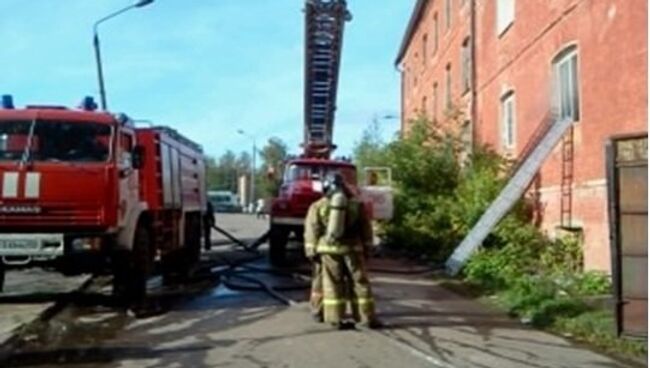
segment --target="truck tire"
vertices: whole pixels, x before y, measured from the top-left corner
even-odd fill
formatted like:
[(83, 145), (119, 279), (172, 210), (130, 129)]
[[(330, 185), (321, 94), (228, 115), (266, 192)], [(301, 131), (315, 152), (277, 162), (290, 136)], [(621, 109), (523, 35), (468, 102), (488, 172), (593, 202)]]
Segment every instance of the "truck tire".
[(201, 224), (202, 220), (200, 214), (188, 214), (186, 218), (184, 233), (185, 244), (179, 249), (163, 256), (162, 263), (163, 281), (164, 285), (172, 285), (184, 282), (188, 280), (192, 269), (200, 259), (201, 249), (201, 241), (202, 229)]
[(154, 261), (150, 229), (143, 226), (138, 226), (135, 233), (132, 255), (133, 259), (131, 281), (129, 284), (129, 302), (142, 303), (146, 297), (146, 288), (147, 282), (153, 271)]
[(117, 251), (114, 251), (111, 255), (111, 265), (113, 277), (112, 284), (112, 294), (113, 296), (119, 304), (124, 305), (128, 303), (128, 287), (130, 282), (131, 268), (131, 252), (124, 250)]
[(286, 260), (287, 246), (289, 234), (289, 230), (281, 226), (274, 226), (272, 225), (270, 230), (269, 241), (269, 260), (271, 265), (275, 267), (279, 267), (286, 266)]
[(146, 296), (146, 283), (153, 270), (153, 261), (151, 245), (151, 236), (149, 230), (143, 226), (138, 226), (135, 233), (133, 247), (132, 251), (124, 250), (115, 251), (111, 256), (111, 260), (113, 275), (113, 296), (119, 304), (126, 306), (130, 304), (143, 303)]
[(185, 237), (185, 250), (189, 268), (193, 267), (200, 259), (201, 251), (202, 229), (202, 221), (201, 214), (199, 213), (187, 217), (191, 220), (187, 221)]

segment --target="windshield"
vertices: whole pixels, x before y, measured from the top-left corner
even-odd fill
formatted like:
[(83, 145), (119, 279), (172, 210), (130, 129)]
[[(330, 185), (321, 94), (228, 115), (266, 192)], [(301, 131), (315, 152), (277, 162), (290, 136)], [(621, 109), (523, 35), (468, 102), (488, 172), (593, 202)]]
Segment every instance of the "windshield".
[[(0, 160), (11, 161), (24, 159), (36, 161), (63, 162), (104, 162), (108, 160), (110, 152), (110, 146), (112, 131), (111, 127), (103, 124), (53, 121), (13, 121), (11, 122), (0, 122)], [(23, 157), (28, 146), (29, 148), (28, 156)]]
[(211, 202), (216, 203), (227, 203), (231, 202), (231, 196), (225, 195), (212, 195), (214, 196), (210, 196), (210, 198)]
[(290, 182), (300, 180), (323, 180), (327, 174), (334, 172), (339, 173), (343, 176), (346, 182), (355, 186), (357, 181), (356, 171), (353, 167), (348, 167), (325, 165), (321, 165), (291, 164), (285, 172), (285, 182)]

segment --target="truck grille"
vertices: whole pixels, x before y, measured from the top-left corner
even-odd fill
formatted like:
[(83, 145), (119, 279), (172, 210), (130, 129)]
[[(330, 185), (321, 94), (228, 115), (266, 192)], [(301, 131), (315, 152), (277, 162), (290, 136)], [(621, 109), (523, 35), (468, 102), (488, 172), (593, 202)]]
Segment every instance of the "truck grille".
[(313, 194), (295, 194), (292, 203), (292, 209), (301, 214), (306, 214), (311, 204), (318, 200), (321, 196), (317, 194)]
[(64, 208), (49, 208), (38, 214), (0, 214), (0, 226), (19, 226), (23, 227), (50, 226), (94, 226), (101, 225), (102, 219), (102, 213), (101, 208), (74, 209)]

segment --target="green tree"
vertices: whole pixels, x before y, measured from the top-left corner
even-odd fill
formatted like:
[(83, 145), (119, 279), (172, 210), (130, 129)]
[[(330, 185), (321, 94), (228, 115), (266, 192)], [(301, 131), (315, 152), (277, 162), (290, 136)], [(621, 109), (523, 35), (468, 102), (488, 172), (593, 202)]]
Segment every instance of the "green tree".
[(219, 186), (219, 172), (217, 163), (214, 157), (208, 156), (206, 158), (206, 178), (207, 186), (208, 190), (217, 190)]
[[(386, 153), (387, 145), (381, 137), (381, 130), (377, 121), (373, 121), (363, 132), (360, 140), (356, 142), (353, 148), (353, 160), (358, 169), (362, 170), (363, 168), (368, 167), (387, 166), (387, 157)], [(358, 175), (362, 175), (360, 171)]]
[(217, 159), (209, 156), (206, 160), (206, 177), (208, 190), (222, 190), (237, 193), (238, 180), (239, 176), (250, 171), (250, 155), (243, 153), (238, 156), (233, 152), (228, 150)]
[[(273, 137), (268, 140), (266, 145), (260, 150), (260, 154), (262, 162), (261, 168), (258, 173), (256, 185), (258, 189), (257, 192), (258, 196), (267, 197), (267, 198), (276, 196), (279, 188), (284, 171), (284, 164), (288, 155), (288, 149), (286, 144), (279, 138)], [(267, 176), (271, 170), (274, 174), (274, 179), (270, 180)]]

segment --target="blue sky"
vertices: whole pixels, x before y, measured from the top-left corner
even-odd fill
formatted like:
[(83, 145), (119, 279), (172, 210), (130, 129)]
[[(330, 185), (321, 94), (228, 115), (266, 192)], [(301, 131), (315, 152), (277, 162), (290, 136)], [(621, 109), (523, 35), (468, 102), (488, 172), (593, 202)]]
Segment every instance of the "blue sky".
[[(100, 28), (109, 109), (127, 113), (133, 117), (171, 126), (203, 145), (208, 154), (217, 156), (229, 149), (236, 151), (250, 150), (250, 139), (237, 135), (237, 129), (243, 129), (255, 136), (260, 143), (273, 136), (283, 139), (293, 152), (299, 152), (303, 120), (303, 0), (157, 0), (153, 5), (126, 13), (103, 24)], [(104, 15), (130, 4), (130, 0), (1, 0), (0, 38), (3, 42), (0, 51), (0, 93), (13, 93), (17, 105), (34, 104), (54, 104), (76, 106), (84, 95), (98, 95), (91, 39), (92, 24)], [(392, 65), (414, 2), (404, 0), (348, 0), (354, 19), (346, 27), (335, 134), (340, 154), (349, 154), (353, 145), (374, 115), (395, 114), (399, 112), (399, 74)], [(398, 120), (382, 121), (382, 133), (388, 138), (399, 128)]]

